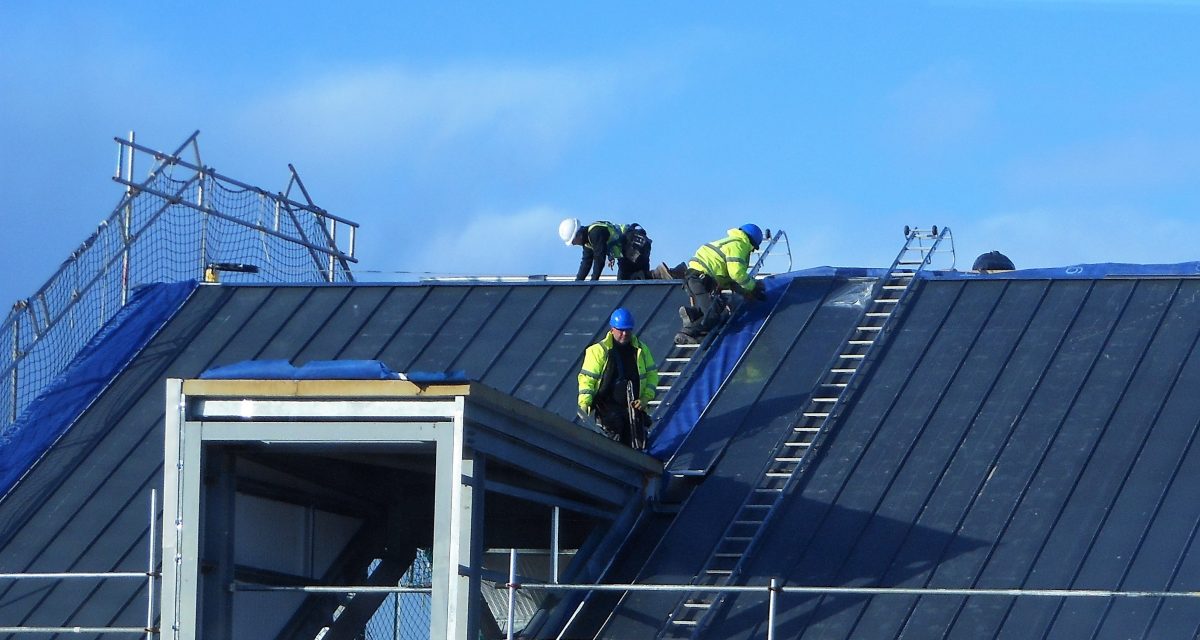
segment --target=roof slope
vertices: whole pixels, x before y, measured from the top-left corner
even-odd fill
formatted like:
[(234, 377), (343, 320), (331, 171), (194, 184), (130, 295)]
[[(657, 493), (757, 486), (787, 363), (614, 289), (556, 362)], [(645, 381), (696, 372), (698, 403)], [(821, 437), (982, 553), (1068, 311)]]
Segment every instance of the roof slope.
[[(164, 377), (192, 378), (209, 368), (249, 359), (287, 359), (296, 364), (323, 359), (380, 359), (397, 371), (461, 369), (484, 385), (569, 418), (574, 416), (577, 372), (584, 348), (604, 331), (610, 311), (621, 304), (631, 309), (639, 322), (639, 334), (656, 353), (664, 353), (679, 323), (676, 310), (684, 297), (677, 283), (643, 282), (607, 284), (258, 286), (201, 287), (0, 504), (0, 572), (142, 571), (147, 561), (149, 493), (162, 484)], [(0, 584), (0, 626), (142, 625), (145, 619), (145, 585), (138, 581), (24, 583)]]
[[(744, 583), (763, 584), (778, 576), (784, 585), (1028, 589), (1083, 589), (1184, 592), (1200, 590), (1200, 550), (1195, 547), (1200, 521), (1200, 450), (1195, 441), (1200, 421), (1199, 280), (1174, 278), (1063, 280), (987, 279), (922, 282), (885, 344), (881, 344), (862, 385), (813, 457), (746, 569)], [(775, 632), (788, 638), (998, 638), (1195, 637), (1200, 627), (1200, 602), (1195, 599), (905, 596), (814, 596), (783, 594)], [(651, 582), (667, 582), (699, 571), (697, 546), (704, 546), (723, 513), (717, 494), (745, 491), (744, 476), (756, 473), (764, 461), (734, 455), (787, 415), (789, 406), (772, 407), (761, 400), (752, 406), (760, 429), (741, 430), (639, 573)], [(703, 638), (748, 638), (765, 636), (765, 597), (742, 593), (725, 601)], [(651, 637), (678, 598), (643, 595), (627, 597), (601, 637)], [(762, 388), (811, 380), (781, 368)]]

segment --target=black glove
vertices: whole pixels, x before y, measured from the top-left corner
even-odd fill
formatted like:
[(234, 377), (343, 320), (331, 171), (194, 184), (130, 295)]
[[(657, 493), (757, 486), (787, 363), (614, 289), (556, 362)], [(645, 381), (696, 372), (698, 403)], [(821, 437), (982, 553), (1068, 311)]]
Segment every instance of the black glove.
[(748, 292), (749, 299), (756, 301), (765, 301), (767, 296), (762, 285), (758, 284), (752, 290)]

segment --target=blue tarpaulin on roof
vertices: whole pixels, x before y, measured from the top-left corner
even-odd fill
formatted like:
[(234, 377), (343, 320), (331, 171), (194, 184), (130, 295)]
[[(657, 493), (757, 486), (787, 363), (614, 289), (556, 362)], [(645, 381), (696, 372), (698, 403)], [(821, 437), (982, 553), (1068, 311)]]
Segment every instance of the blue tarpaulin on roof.
[(761, 281), (768, 299), (764, 303), (745, 303), (722, 330), (721, 340), (708, 351), (702, 368), (695, 374), (684, 393), (676, 402), (674, 410), (652, 432), (646, 452), (661, 460), (669, 459), (684, 441), (745, 351), (782, 296), (782, 292), (793, 277), (814, 276), (826, 276), (842, 271), (828, 267), (766, 278)]
[(175, 313), (196, 287), (195, 280), (176, 283), (161, 283), (144, 286), (135, 290), (130, 300), (80, 351), (73, 360), (25, 409), (18, 418), (0, 437), (0, 495), (5, 495), (23, 475), (75, 421)]
[(1016, 270), (984, 274), (967, 271), (922, 271), (920, 277), (934, 279), (1090, 279), (1110, 277), (1177, 277), (1200, 276), (1200, 261), (1167, 264), (1145, 264), (1111, 263), (1079, 264), (1060, 267)]
[(312, 361), (296, 367), (286, 360), (249, 360), (210, 369), (200, 375), (200, 379), (293, 380), (390, 380), (400, 379), (418, 383), (463, 381), (467, 379), (464, 371), (429, 372), (417, 371), (398, 374), (379, 360), (328, 360)]

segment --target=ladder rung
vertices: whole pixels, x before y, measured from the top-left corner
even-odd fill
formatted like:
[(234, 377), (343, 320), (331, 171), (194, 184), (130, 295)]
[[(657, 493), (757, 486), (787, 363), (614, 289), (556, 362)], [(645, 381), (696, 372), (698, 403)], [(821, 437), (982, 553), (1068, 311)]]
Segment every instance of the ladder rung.
[(677, 620), (672, 620), (672, 624), (684, 626), (696, 626), (698, 623), (698, 621), (692, 620), (687, 620), (679, 619)]
[(767, 477), (776, 478), (787, 478), (792, 476), (792, 472), (767, 472), (766, 475)]
[(908, 288), (907, 285), (883, 285), (882, 289), (887, 290), (904, 290)]
[[(706, 569), (705, 572), (709, 574), (716, 575), (732, 575), (732, 569)], [(695, 624), (695, 622), (686, 623), (680, 622), (682, 624)]]
[(657, 385), (655, 390), (662, 391), (663, 391), (671, 389), (671, 385), (662, 386), (664, 385)]
[(685, 602), (683, 606), (686, 608), (711, 608), (711, 603), (707, 602)]
[(839, 397), (818, 397), (812, 399), (812, 403), (834, 403), (838, 401)]
[[(753, 491), (760, 493), (778, 493), (783, 490), (779, 488), (774, 488), (758, 487)], [(799, 457), (794, 460), (799, 460)]]
[(685, 363), (690, 362), (691, 358), (689, 357), (667, 357), (665, 362), (680, 362)]
[(824, 418), (829, 416), (831, 412), (805, 412), (802, 414), (804, 417), (819, 418)]
[(661, 376), (679, 376), (683, 372), (677, 371), (660, 371), (657, 373)]
[(778, 462), (796, 463), (801, 461), (801, 457), (776, 457), (773, 459)]
[(850, 340), (848, 343), (851, 345), (870, 345), (874, 344), (875, 340)]
[(892, 314), (889, 312), (867, 312), (865, 315), (868, 317), (887, 317)]
[(893, 304), (899, 302), (899, 298), (878, 298), (874, 299), (874, 303), (885, 304)]
[(830, 383), (822, 383), (822, 386), (845, 388), (848, 386), (848, 383)]
[(806, 448), (812, 445), (811, 443), (801, 442), (787, 442), (786, 444), (791, 447), (802, 448)]
[(803, 433), (814, 433), (819, 431), (820, 427), (801, 427), (797, 426), (792, 428), (794, 432)]
[(861, 359), (865, 358), (865, 354), (844, 354), (839, 355), (839, 358), (850, 359)]
[(863, 331), (881, 331), (882, 327), (865, 325), (863, 326), (858, 326), (856, 330)]
[(830, 369), (831, 373), (854, 373), (857, 369), (849, 368), (834, 368)]

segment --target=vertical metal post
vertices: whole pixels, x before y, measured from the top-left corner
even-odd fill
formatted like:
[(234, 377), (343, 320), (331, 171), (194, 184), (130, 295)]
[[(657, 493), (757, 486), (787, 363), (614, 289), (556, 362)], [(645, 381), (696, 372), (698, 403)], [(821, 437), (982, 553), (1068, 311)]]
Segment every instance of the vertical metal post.
[(514, 640), (514, 613), (516, 582), (517, 549), (510, 549), (510, 568), (508, 584), (507, 640)]
[(551, 582), (557, 584), (559, 581), (559, 566), (560, 524), (560, 507), (556, 506), (553, 509), (552, 519), (551, 546), (551, 569), (552, 571)]
[(156, 521), (157, 489), (152, 489), (150, 498), (149, 519), (149, 547), (147, 577), (147, 588), (148, 592), (147, 599), (146, 640), (153, 640), (154, 612), (154, 595), (155, 579)]
[(199, 177), (197, 182), (198, 186), (197, 197), (197, 207), (201, 214), (201, 226), (199, 256), (200, 262), (199, 266), (202, 276), (209, 263), (207, 252), (207, 231), (210, 215), (204, 210), (205, 204), (205, 181), (206, 175), (202, 166), (198, 171)]
[[(126, 205), (122, 219), (121, 235), (123, 246), (120, 303), (122, 307), (127, 303), (128, 299), (130, 272), (130, 250), (133, 200), (135, 196), (133, 186), (126, 186)], [(126, 159), (126, 183), (133, 183), (134, 160), (135, 150), (133, 146), (135, 142), (135, 132), (130, 130), (128, 138), (129, 142)]]
[(777, 578), (772, 577), (770, 581), (769, 590), (768, 622), (767, 635), (767, 640), (774, 640), (775, 636), (776, 601), (778, 589)]
[(11, 371), (11, 390), (10, 397), (11, 403), (9, 415), (9, 423), (16, 422), (17, 412), (17, 406), (19, 397), (18, 388), (18, 376), (19, 366), (18, 359), (20, 355), (20, 327), (21, 325), (19, 316), (14, 316), (13, 326), (13, 333), (11, 353), (13, 365)]
[(337, 224), (336, 220), (328, 219), (329, 234), (331, 246), (329, 247), (331, 251), (328, 257), (329, 282), (336, 282), (335, 276), (336, 260), (334, 253), (337, 249), (336, 235), (337, 229)]

